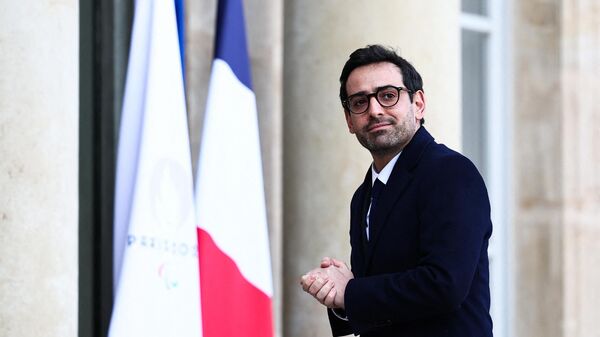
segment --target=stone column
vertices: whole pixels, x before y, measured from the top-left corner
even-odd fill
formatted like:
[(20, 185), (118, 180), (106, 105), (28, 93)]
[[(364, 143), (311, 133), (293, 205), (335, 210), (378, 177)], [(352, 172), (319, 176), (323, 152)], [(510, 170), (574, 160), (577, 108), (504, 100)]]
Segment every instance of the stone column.
[(78, 308), (78, 164), (78, 97), (79, 33), (78, 1), (21, 1), (10, 3), (0, 14), (0, 120), (0, 213), (0, 297), (2, 301), (0, 308), (0, 336), (25, 337), (50, 336), (62, 337), (77, 336)]
[(563, 166), (561, 121), (562, 103), (560, 66), (560, 0), (526, 0), (515, 2), (514, 51), (515, 82), (514, 87), (514, 177), (515, 181), (514, 214), (514, 278), (514, 328), (517, 336), (561, 336), (561, 322), (563, 315), (563, 214), (562, 201), (563, 189), (562, 180), (564, 176)]
[(562, 185), (564, 210), (562, 214), (564, 242), (564, 301), (563, 336), (573, 337), (598, 336), (598, 327), (600, 295), (600, 208), (600, 129), (600, 109), (597, 99), (600, 88), (600, 3), (593, 0), (562, 0), (562, 11), (562, 66), (561, 91), (563, 99), (560, 112), (562, 140), (562, 168), (563, 172)]
[(600, 264), (600, 171), (600, 143), (597, 136), (600, 132), (600, 112), (596, 100), (600, 87), (600, 4), (591, 0), (529, 0), (518, 3), (515, 30), (515, 120), (516, 190), (515, 235), (516, 247), (515, 328), (518, 336), (593, 336), (598, 330), (600, 291), (600, 273), (596, 267)]
[(330, 332), (324, 308), (299, 288), (299, 279), (302, 274), (317, 266), (322, 256), (333, 256), (349, 262), (349, 202), (354, 191), (363, 180), (366, 171), (371, 162), (371, 157), (348, 132), (338, 97), (339, 89), (338, 79), (343, 65), (351, 51), (369, 44), (379, 43), (394, 47), (418, 69), (423, 77), (428, 100), (426, 125), (439, 141), (459, 150), (461, 129), (460, 102), (459, 1), (438, 1), (434, 5), (430, 2), (335, 0), (325, 1), (286, 1), (285, 11), (284, 98), (284, 301), (284, 336), (329, 336)]

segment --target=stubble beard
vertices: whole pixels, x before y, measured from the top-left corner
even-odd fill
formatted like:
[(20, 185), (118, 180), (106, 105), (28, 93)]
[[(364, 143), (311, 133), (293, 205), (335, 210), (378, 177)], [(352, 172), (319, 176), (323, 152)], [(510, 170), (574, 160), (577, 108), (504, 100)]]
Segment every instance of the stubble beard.
[[(414, 109), (411, 107), (404, 119), (397, 124), (393, 124), (395, 120), (391, 117), (377, 119), (373, 119), (360, 133), (356, 133), (356, 136), (360, 144), (367, 149), (374, 155), (386, 155), (399, 153), (408, 143), (412, 138), (418, 127), (418, 123), (415, 119)], [(390, 130), (383, 130), (369, 134), (367, 130), (374, 124), (382, 122), (383, 121), (388, 121), (392, 123), (394, 127)]]

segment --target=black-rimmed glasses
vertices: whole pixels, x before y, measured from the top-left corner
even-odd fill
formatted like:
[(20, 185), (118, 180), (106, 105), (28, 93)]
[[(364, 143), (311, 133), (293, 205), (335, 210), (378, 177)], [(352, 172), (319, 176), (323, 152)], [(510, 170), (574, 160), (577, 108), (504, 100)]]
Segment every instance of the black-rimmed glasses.
[(412, 92), (404, 87), (385, 86), (377, 89), (376, 92), (368, 94), (360, 93), (349, 96), (343, 103), (346, 108), (353, 114), (362, 114), (368, 110), (370, 102), (370, 98), (374, 96), (379, 104), (383, 107), (392, 107), (399, 101), (400, 93), (403, 90), (410, 94)]

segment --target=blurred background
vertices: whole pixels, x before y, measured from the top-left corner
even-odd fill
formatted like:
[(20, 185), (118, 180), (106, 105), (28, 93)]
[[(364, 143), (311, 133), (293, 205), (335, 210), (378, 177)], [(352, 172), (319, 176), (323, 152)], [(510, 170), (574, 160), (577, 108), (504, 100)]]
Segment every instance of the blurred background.
[[(600, 7), (597, 0), (371, 0), (244, 0), (254, 90), (257, 98), (275, 291), (273, 304), (276, 336), (330, 336), (325, 309), (299, 288), (299, 276), (318, 265), (324, 255), (349, 261), (349, 201), (371, 162), (370, 156), (347, 130), (338, 97), (340, 70), (353, 49), (378, 42), (397, 49), (422, 74), (427, 99), (426, 126), (438, 141), (464, 153), (477, 165), (486, 181), (491, 200), (494, 231), (490, 247), (492, 307), (495, 337), (600, 336), (600, 137)], [(112, 305), (112, 230), (115, 157), (133, 11), (133, 0), (45, 0), (3, 1), (0, 16), (0, 303), (0, 336), (105, 336)], [(216, 0), (185, 1), (185, 71), (192, 160), (196, 164), (213, 52)]]

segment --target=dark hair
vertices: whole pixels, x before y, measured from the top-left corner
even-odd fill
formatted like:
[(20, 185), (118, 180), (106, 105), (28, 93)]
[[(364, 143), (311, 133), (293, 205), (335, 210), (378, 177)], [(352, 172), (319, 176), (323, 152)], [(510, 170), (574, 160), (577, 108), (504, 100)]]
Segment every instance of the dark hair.
[[(399, 68), (402, 75), (404, 84), (409, 91), (409, 97), (412, 103), (412, 95), (419, 90), (423, 90), (423, 82), (421, 76), (411, 64), (403, 58), (398, 55), (393, 49), (385, 47), (381, 45), (369, 45), (363, 48), (360, 48), (351, 53), (342, 70), (340, 77), (340, 90), (339, 97), (343, 103), (347, 99), (348, 95), (346, 88), (346, 84), (349, 76), (352, 71), (359, 67), (371, 64), (383, 62), (388, 62), (394, 64)], [(424, 124), (424, 119), (422, 119), (420, 124)]]

